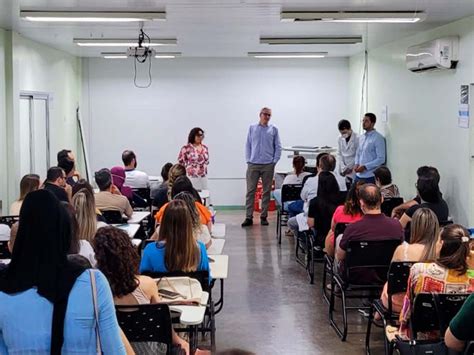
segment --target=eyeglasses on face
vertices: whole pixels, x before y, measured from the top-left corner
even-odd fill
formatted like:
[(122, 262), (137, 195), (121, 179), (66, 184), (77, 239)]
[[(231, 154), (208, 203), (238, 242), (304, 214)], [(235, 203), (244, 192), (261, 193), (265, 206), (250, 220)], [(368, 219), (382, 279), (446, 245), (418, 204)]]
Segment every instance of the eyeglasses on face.
[(271, 113), (263, 112), (261, 114), (268, 117), (271, 117)]

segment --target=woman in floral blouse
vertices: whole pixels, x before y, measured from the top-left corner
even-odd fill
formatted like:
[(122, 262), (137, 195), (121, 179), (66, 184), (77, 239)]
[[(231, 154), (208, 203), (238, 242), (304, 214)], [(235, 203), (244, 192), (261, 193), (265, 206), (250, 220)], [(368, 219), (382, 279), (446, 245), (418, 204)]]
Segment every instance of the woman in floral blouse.
[(209, 163), (209, 158), (208, 147), (202, 143), (204, 136), (204, 131), (200, 128), (196, 127), (191, 130), (188, 137), (188, 144), (187, 144), (181, 148), (178, 158), (179, 163), (185, 166), (187, 174), (196, 190), (207, 190), (207, 167)]
[[(467, 261), (470, 253), (470, 242), (469, 233), (464, 227), (455, 224), (444, 227), (440, 234), (438, 242), (439, 255), (435, 262), (419, 263), (413, 265), (411, 269), (408, 283), (408, 287), (400, 317), (400, 328), (399, 333), (403, 339), (409, 339), (410, 335), (409, 330), (409, 321), (411, 310), (411, 306), (415, 296), (419, 293), (470, 293), (474, 291), (474, 280), (468, 272), (468, 265)], [(430, 339), (440, 336), (438, 334), (424, 334), (420, 337)]]

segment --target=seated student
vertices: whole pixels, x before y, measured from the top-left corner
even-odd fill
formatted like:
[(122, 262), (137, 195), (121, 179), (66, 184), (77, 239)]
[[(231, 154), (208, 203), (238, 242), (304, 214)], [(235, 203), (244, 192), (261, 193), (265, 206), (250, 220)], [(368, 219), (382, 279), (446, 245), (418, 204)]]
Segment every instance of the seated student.
[[(97, 265), (99, 270), (104, 273), (110, 284), (115, 305), (126, 305), (149, 304), (159, 303), (161, 298), (158, 293), (158, 289), (155, 281), (150, 277), (138, 274), (140, 258), (136, 250), (131, 243), (127, 233), (115, 227), (105, 227), (98, 230), (92, 242), (97, 260)], [(158, 343), (132, 343), (131, 345), (137, 354), (166, 353), (166, 349), (161, 349)], [(189, 344), (178, 336), (174, 330), (172, 330), (172, 341), (174, 345), (178, 345), (189, 354)]]
[[(83, 179), (79, 179), (72, 189), (72, 198), (78, 192), (83, 189), (85, 189), (89, 191), (92, 196), (94, 196), (95, 195), (94, 190), (87, 180)], [(95, 208), (95, 212), (97, 217), (97, 221), (106, 223), (105, 222), (105, 220), (102, 215), (100, 211), (96, 206)], [(94, 198), (94, 206), (95, 204), (95, 196)]]
[[(431, 262), (437, 259), (437, 245), (439, 234), (439, 224), (436, 216), (429, 208), (420, 208), (414, 213), (412, 222), (410, 244), (403, 242), (395, 251), (391, 262)], [(404, 293), (392, 296), (392, 308), (394, 312), (400, 312), (403, 305)], [(384, 307), (388, 307), (387, 283), (385, 283), (381, 298)]]
[(71, 186), (66, 184), (66, 175), (63, 169), (58, 167), (50, 167), (47, 172), (47, 177), (42, 188), (54, 194), (59, 201), (70, 202), (72, 191)]
[(416, 204), (407, 209), (400, 219), (400, 223), (405, 230), (405, 235), (408, 240), (409, 238), (410, 234), (410, 222), (414, 213), (417, 209), (425, 207), (431, 209), (436, 215), (440, 223), (448, 220), (449, 214), (448, 204), (443, 199), (436, 179), (432, 177), (425, 177), (427, 176), (419, 178), (416, 185), (418, 194), (421, 200), (419, 204)]
[[(90, 271), (67, 260), (67, 254), (71, 239), (70, 221), (66, 211), (52, 194), (46, 190), (37, 190), (26, 195), (20, 214), (20, 223), (11, 261), (7, 270), (0, 275), (0, 352), (14, 354), (35, 352), (45, 354), (68, 354), (80, 352), (91, 354), (96, 352), (96, 327), (94, 321), (94, 309), (91, 285)], [(126, 354), (121, 338), (110, 289), (106, 279), (100, 271), (93, 271), (96, 281), (97, 302), (100, 316), (98, 320), (100, 329), (101, 347), (104, 354)]]
[[(336, 251), (336, 259), (340, 262), (342, 269), (344, 266), (344, 262), (346, 255), (346, 251), (351, 241), (375, 241), (396, 240), (403, 241), (403, 231), (398, 221), (382, 214), (381, 209), (381, 204), (383, 200), (380, 190), (375, 184), (364, 184), (359, 190), (360, 203), (361, 209), (364, 215), (360, 221), (351, 224), (347, 226)], [(361, 274), (361, 279), (365, 276)]]
[(15, 216), (19, 215), (20, 210), (24, 199), (28, 193), (34, 191), (38, 189), (40, 185), (40, 179), (39, 175), (35, 174), (28, 174), (23, 176), (20, 182), (20, 194), (19, 199), (13, 202), (10, 208), (10, 215)]
[(119, 166), (116, 166), (111, 168), (112, 182), (119, 190), (123, 196), (128, 197), (129, 201), (133, 201), (133, 191), (131, 187), (125, 185), (126, 174), (124, 168), (123, 168)]
[[(456, 224), (446, 226), (442, 229), (437, 242), (438, 256), (436, 260), (432, 262), (418, 263), (413, 265), (410, 271), (408, 286), (400, 316), (400, 324), (399, 335), (404, 339), (409, 339), (410, 335), (409, 328), (409, 322), (411, 310), (411, 305), (415, 296), (419, 293), (470, 293), (474, 291), (474, 279), (469, 277), (467, 270), (468, 270), (467, 259), (469, 255), (469, 232), (463, 227)], [(429, 339), (437, 338), (440, 335), (435, 332), (426, 334), (422, 337)]]
[[(212, 225), (212, 217), (210, 212), (201, 202), (198, 192), (194, 189), (190, 180), (187, 176), (181, 176), (174, 182), (171, 193), (173, 197), (182, 192), (187, 192), (192, 195), (195, 201), (195, 205), (199, 213), (201, 224), (208, 226), (210, 232)], [(169, 203), (167, 203), (156, 213), (155, 218), (157, 223), (160, 223), (165, 209)]]
[(96, 207), (101, 211), (115, 210), (120, 212), (129, 218), (133, 215), (133, 210), (128, 200), (125, 196), (122, 196), (120, 192), (116, 186), (112, 184), (112, 179), (111, 174), (109, 169), (104, 168), (95, 173), (95, 179), (96, 183), (99, 188), (100, 192), (95, 195), (95, 199)]
[(69, 186), (74, 186), (77, 181), (81, 178), (79, 172), (75, 168), (75, 156), (71, 150), (63, 149), (57, 153), (58, 166), (64, 169), (67, 175), (66, 182)]
[[(196, 204), (193, 196), (188, 192), (182, 192), (174, 196), (174, 200), (183, 200), (186, 204), (189, 210), (191, 216), (193, 228), (193, 232), (195, 236), (196, 240), (200, 241), (205, 244), (207, 250), (212, 244), (212, 240), (209, 227), (201, 223), (201, 221), (198, 209), (196, 208)], [(156, 230), (151, 239), (158, 239), (159, 225)]]
[(209, 271), (209, 263), (205, 245), (201, 242), (196, 240), (194, 236), (191, 216), (188, 208), (185, 202), (181, 200), (172, 200), (165, 208), (160, 228), (157, 242), (149, 244), (144, 248), (140, 266), (140, 272), (166, 272), (179, 271), (190, 272), (200, 270), (205, 270)]
[(168, 189), (167, 194), (168, 200), (169, 202), (172, 198), (172, 192), (173, 186), (175, 182), (178, 178), (182, 176), (186, 176), (186, 170), (184, 166), (180, 164), (175, 164), (170, 168), (169, 175), (168, 184), (167, 182)]
[[(421, 200), (419, 196), (416, 197), (396, 207), (392, 211), (392, 218), (400, 219), (405, 211), (412, 206), (421, 203)], [(438, 171), (435, 167), (427, 166), (422, 166), (417, 169), (417, 178), (426, 177), (432, 177), (437, 181), (438, 185), (440, 181), (440, 176)]]
[[(302, 184), (305, 177), (311, 175), (309, 172), (304, 172), (303, 170), (305, 166), (306, 162), (304, 157), (298, 155), (293, 157), (293, 162), (292, 162), (294, 173), (287, 175), (283, 181), (282, 185), (295, 184)], [(277, 205), (281, 206), (281, 199), (282, 201), (281, 194), (282, 189), (277, 189), (273, 191), (273, 195), (277, 204)], [(287, 201), (285, 206), (285, 210), (289, 204), (292, 204), (292, 201)], [(301, 201), (301, 205), (298, 213), (302, 212), (302, 205), (303, 201)]]
[(318, 178), (320, 172), (324, 171), (329, 172), (334, 175), (339, 186), (339, 191), (347, 191), (347, 186), (344, 178), (334, 173), (336, 165), (336, 158), (330, 154), (326, 154), (322, 156), (321, 155), (318, 167), (318, 175), (308, 178), (305, 182), (301, 194), (301, 198), (306, 201), (310, 201), (312, 199), (317, 196)]
[[(151, 191), (152, 205), (158, 209), (160, 209), (168, 200), (168, 182), (171, 169), (174, 165), (171, 163), (166, 163), (162, 168), (161, 172), (161, 176), (163, 181), (156, 190)], [(179, 175), (185, 175), (186, 173), (184, 169), (184, 174)], [(177, 164), (180, 166), (182, 165)]]
[(325, 240), (325, 252), (330, 256), (334, 257), (335, 253), (334, 245), (334, 238), (340, 236), (334, 236), (335, 228), (338, 223), (343, 223), (348, 224), (356, 222), (362, 219), (363, 214), (361, 210), (359, 199), (359, 189), (364, 183), (360, 181), (353, 184), (350, 189), (343, 205), (337, 207), (333, 214), (331, 223), (331, 227), (327, 236)]
[(474, 293), (467, 298), (462, 307), (455, 317), (451, 321), (445, 335), (445, 342), (448, 348), (455, 351), (462, 352), (466, 346), (466, 342), (474, 340), (474, 327), (472, 327), (472, 322), (474, 318)]
[(321, 153), (319, 156), (318, 173), (315, 177), (309, 177), (304, 183), (302, 191), (300, 196), (304, 202), (303, 208), (303, 212), (289, 219), (287, 224), (293, 232), (300, 231), (308, 230), (307, 217), (310, 201), (317, 196), (319, 176), (320, 172), (328, 172), (334, 175), (339, 186), (339, 191), (347, 191), (347, 187), (345, 183), (345, 179), (338, 175), (333, 174), (336, 164), (335, 157), (326, 153)]
[(97, 219), (94, 197), (86, 188), (73, 195), (72, 204), (75, 210), (75, 214), (78, 224), (77, 236), (80, 242), (80, 250), (79, 254), (85, 256), (91, 262), (92, 266), (95, 266), (95, 259), (91, 244), (98, 228), (107, 225), (103, 222), (98, 222)]
[(308, 226), (311, 228), (315, 228), (316, 232), (316, 238), (323, 246), (325, 238), (331, 227), (331, 219), (337, 207), (342, 203), (339, 192), (339, 187), (334, 175), (329, 172), (322, 172), (319, 174), (318, 191), (317, 196), (310, 201), (308, 215)]
[(126, 176), (125, 182), (124, 184), (134, 189), (145, 188), (149, 188), (150, 184), (148, 175), (144, 172), (140, 171), (136, 169), (137, 165), (137, 161), (136, 156), (134, 152), (130, 150), (125, 150), (122, 154), (122, 160), (124, 165)]
[(374, 171), (374, 175), (376, 184), (381, 190), (383, 198), (391, 198), (400, 197), (399, 189), (396, 185), (392, 183), (392, 178), (390, 170), (385, 166), (381, 166)]

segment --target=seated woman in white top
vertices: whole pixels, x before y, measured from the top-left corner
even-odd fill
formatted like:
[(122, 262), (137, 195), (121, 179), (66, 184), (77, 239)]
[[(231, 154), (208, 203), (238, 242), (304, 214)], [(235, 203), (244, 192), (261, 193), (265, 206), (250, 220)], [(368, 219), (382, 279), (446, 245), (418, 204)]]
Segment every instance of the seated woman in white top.
[(19, 215), (22, 204), (24, 199), (28, 193), (34, 191), (38, 189), (40, 185), (40, 179), (39, 175), (35, 174), (27, 174), (21, 179), (20, 184), (20, 194), (19, 199), (13, 202), (10, 208), (10, 215), (15, 216)]
[[(293, 163), (294, 173), (286, 176), (282, 184), (282, 185), (297, 184), (302, 184), (303, 180), (306, 176), (311, 175), (311, 173), (303, 171), (306, 163), (304, 156), (294, 156)], [(278, 205), (281, 206), (281, 189), (277, 189), (272, 193)], [(287, 201), (286, 204), (287, 204), (291, 203), (291, 201)]]
[[(126, 305), (149, 304), (159, 303), (161, 299), (158, 293), (158, 289), (154, 280), (148, 276), (138, 275), (139, 262), (140, 258), (136, 250), (132, 245), (129, 237), (127, 233), (115, 227), (108, 226), (98, 230), (92, 242), (97, 260), (97, 266), (99, 270), (103, 272), (110, 283), (115, 305)], [(131, 343), (132, 346), (137, 354), (166, 354), (166, 350), (161, 347), (159, 343)], [(189, 344), (178, 336), (173, 329), (172, 334), (172, 339), (173, 345), (178, 346), (185, 350), (186, 354), (189, 354)]]

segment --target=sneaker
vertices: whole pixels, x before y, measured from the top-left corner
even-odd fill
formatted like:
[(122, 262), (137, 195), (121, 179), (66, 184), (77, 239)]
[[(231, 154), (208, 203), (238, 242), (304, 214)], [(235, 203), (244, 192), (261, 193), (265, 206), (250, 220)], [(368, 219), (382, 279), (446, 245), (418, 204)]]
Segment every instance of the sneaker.
[(266, 226), (270, 225), (269, 224), (268, 220), (266, 219), (268, 218), (261, 218), (260, 221), (261, 225)]
[(242, 224), (240, 225), (243, 227), (247, 227), (253, 225), (253, 220), (249, 218), (246, 218)]

